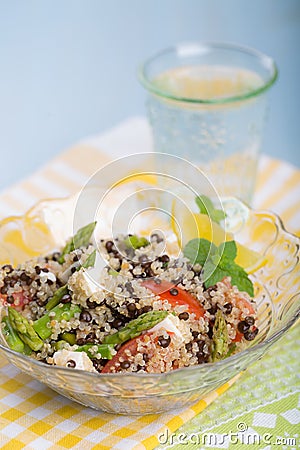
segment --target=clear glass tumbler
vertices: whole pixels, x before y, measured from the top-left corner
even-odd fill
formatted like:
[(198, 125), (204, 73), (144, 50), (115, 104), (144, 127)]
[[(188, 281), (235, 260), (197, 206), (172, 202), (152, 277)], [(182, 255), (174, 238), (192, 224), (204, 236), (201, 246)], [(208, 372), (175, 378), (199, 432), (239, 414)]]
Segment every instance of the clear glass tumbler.
[(266, 94), (277, 78), (277, 69), (273, 59), (255, 50), (228, 43), (198, 43), (196, 44), (183, 44), (162, 51), (146, 61), (141, 67), (139, 73), (140, 81), (149, 93), (147, 104), (148, 115), (153, 130), (155, 150), (159, 152), (168, 153), (185, 158), (200, 167), (213, 184), (220, 196), (233, 195), (251, 204), (255, 183), (258, 159), (261, 148), (268, 104)]

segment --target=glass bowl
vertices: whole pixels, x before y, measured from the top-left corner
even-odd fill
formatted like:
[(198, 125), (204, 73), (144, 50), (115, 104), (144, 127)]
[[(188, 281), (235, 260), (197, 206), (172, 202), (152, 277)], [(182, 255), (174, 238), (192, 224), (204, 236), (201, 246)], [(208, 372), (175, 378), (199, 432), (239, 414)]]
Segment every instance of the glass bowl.
[[(281, 221), (276, 215), (270, 212), (252, 210), (234, 198), (225, 198), (222, 203), (226, 212), (228, 231), (233, 232), (236, 240), (267, 256), (267, 263), (252, 276), (258, 308), (259, 326), (260, 332), (248, 348), (243, 351), (217, 363), (208, 363), (161, 374), (98, 374), (54, 366), (48, 366), (29, 357), (15, 352), (8, 348), (2, 338), (0, 350), (12, 364), (59, 393), (84, 405), (111, 413), (126, 414), (143, 414), (158, 413), (192, 404), (225, 383), (258, 359), (296, 322), (300, 312), (299, 239), (285, 230)], [(44, 254), (61, 245), (72, 233), (72, 222), (74, 210), (78, 197), (74, 196), (66, 199), (53, 199), (40, 202), (23, 216), (7, 218), (0, 223), (0, 264), (10, 263), (16, 264), (39, 254)]]

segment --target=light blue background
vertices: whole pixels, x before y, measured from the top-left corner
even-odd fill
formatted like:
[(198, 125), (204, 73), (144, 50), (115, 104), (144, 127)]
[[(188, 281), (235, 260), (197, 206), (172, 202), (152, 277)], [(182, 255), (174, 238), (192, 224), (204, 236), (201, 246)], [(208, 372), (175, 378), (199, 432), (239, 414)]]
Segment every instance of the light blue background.
[(87, 135), (103, 131), (131, 115), (145, 114), (145, 92), (137, 81), (136, 70), (140, 62), (160, 49), (178, 42), (196, 40), (221, 40), (237, 42), (257, 48), (273, 57), (279, 66), (280, 74), (278, 82), (271, 91), (271, 114), (266, 133), (264, 152), (300, 165), (299, 77), (300, 73), (299, 55), (300, 33), (300, 0), (110, 0), (56, 0), (52, 1), (14, 0), (0, 0), (0, 137), (1, 167), (0, 188), (25, 176), (62, 150)]

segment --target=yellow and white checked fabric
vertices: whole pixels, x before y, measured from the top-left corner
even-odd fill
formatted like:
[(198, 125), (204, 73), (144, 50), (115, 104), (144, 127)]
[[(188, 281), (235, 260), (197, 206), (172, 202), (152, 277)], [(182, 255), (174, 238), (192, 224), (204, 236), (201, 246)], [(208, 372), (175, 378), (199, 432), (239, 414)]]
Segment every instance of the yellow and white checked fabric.
[[(98, 449), (130, 450), (135, 449), (152, 449), (159, 444), (158, 436), (167, 429), (171, 433), (200, 412), (234, 383), (237, 377), (192, 407), (160, 415), (138, 416), (120, 416), (103, 413), (86, 408), (61, 396), (11, 365), (4, 356), (0, 355), (0, 448), (17, 450), (25, 448), (29, 450), (64, 449), (70, 448), (79, 450)], [(89, 139), (66, 151), (28, 179), (14, 186), (0, 195), (0, 218), (13, 214), (19, 214), (24, 212), (41, 198), (66, 196), (77, 191), (95, 170), (113, 158), (132, 153), (151, 150), (151, 136), (146, 120), (138, 117), (127, 121), (107, 134)], [(300, 234), (300, 172), (288, 164), (263, 156), (261, 160), (254, 207), (271, 209), (280, 215), (289, 231)]]

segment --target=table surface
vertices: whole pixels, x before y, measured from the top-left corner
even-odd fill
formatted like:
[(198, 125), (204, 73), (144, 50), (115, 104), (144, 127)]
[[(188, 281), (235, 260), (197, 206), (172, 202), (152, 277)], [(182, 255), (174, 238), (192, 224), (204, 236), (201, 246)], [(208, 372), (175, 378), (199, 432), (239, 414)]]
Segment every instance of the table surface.
[[(167, 418), (162, 415), (152, 421), (148, 416), (148, 436), (154, 435), (156, 439), (143, 440), (144, 436), (138, 430), (145, 418), (120, 418), (110, 419), (104, 414), (99, 414), (74, 404), (41, 385), (8, 364), (0, 356), (0, 438), (1, 448), (11, 448), (12, 442), (16, 448), (85, 448), (112, 448), (116, 449), (139, 448), (152, 448), (159, 443), (158, 448), (208, 448), (210, 439), (210, 448), (247, 448), (247, 442), (254, 449), (289, 448), (299, 447), (300, 400), (299, 391), (300, 331), (299, 326), (289, 331), (269, 352), (265, 357), (250, 367), (231, 388), (199, 414), (182, 415), (180, 411)], [(26, 180), (3, 192), (0, 198), (0, 215), (5, 215), (23, 212), (48, 190), (55, 196), (65, 196), (78, 188), (87, 178), (89, 171), (102, 161), (136, 151), (150, 151), (152, 147), (150, 131), (146, 121), (142, 118), (135, 118), (127, 121), (104, 135), (91, 137), (84, 140)], [(260, 161), (260, 173), (254, 203), (256, 207), (269, 207), (287, 219), (287, 227), (295, 233), (299, 231), (300, 174), (295, 168), (283, 162), (264, 157)], [(122, 424), (122, 429), (131, 430), (131, 436), (124, 436), (118, 428)], [(94, 433), (85, 429), (93, 418)], [(85, 422), (79, 419), (74, 411), (85, 415)], [(63, 435), (59, 439), (53, 434), (53, 430)], [(168, 433), (165, 425), (171, 424)]]

